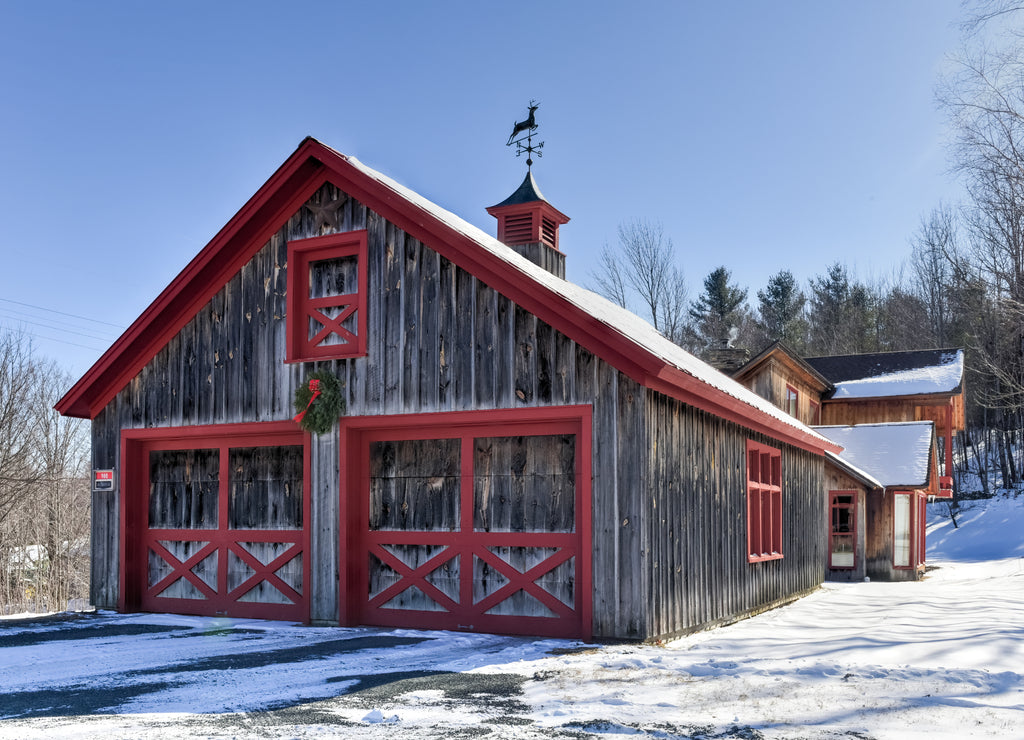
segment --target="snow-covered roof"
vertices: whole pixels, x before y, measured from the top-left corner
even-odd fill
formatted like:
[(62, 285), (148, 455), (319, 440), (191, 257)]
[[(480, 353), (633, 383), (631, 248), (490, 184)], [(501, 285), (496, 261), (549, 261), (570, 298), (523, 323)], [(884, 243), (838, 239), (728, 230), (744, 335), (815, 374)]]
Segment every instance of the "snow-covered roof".
[(842, 455), (826, 451), (825, 456), (853, 476), (876, 488), (885, 488), (884, 484), (876, 478), (852, 463), (848, 460), (842, 457)]
[(854, 425), (850, 426), (825, 426), (813, 427), (816, 431), (844, 448), (838, 458), (879, 482), (882, 487), (899, 486), (923, 487), (928, 485), (934, 429), (933, 421), (921, 421)]
[(740, 384), (689, 353), (666, 338), (647, 321), (598, 294), (560, 278), (529, 260), (477, 227), (363, 163), (351, 156), (343, 155), (352, 166), (452, 228), (471, 239), (529, 279), (542, 285), (576, 306), (603, 324), (607, 330), (616, 332), (660, 359), (708, 385), (796, 429), (813, 434), (813, 430)]
[(807, 362), (816, 368), (836, 386), (832, 399), (852, 399), (918, 395), (955, 392), (961, 387), (964, 370), (964, 350), (953, 349), (824, 358), (808, 358)]

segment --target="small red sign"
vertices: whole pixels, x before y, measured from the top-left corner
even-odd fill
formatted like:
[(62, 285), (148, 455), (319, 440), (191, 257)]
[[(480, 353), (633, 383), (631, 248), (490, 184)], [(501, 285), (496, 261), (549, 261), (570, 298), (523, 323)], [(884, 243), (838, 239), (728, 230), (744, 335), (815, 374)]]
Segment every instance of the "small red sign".
[(114, 487), (114, 470), (94, 470), (94, 478), (93, 491), (112, 491)]

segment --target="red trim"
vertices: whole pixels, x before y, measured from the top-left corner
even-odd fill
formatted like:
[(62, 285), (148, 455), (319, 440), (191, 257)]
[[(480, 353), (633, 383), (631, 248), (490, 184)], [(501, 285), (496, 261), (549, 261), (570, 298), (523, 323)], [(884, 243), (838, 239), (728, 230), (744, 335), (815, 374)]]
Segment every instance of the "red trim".
[[(368, 258), (366, 229), (292, 241), (288, 242), (288, 285), (286, 301), (287, 321), (286, 362), (298, 362), (363, 356), (367, 354)], [(309, 268), (313, 262), (341, 257), (355, 257), (357, 261), (357, 293), (353, 295), (309, 298)], [(323, 324), (324, 329), (312, 339), (308, 338), (307, 317), (311, 317)], [(356, 317), (356, 330), (354, 335), (341, 326), (342, 322), (354, 313)], [(340, 308), (343, 312), (335, 319), (330, 319), (321, 312), (322, 308)], [(332, 334), (346, 341), (339, 344), (320, 344)]]
[[(894, 570), (913, 570), (923, 565), (924, 539), (924, 529), (925, 523), (922, 509), (925, 496), (918, 491), (893, 491), (892, 542), (892, 561)], [(909, 539), (908, 548), (908, 565), (896, 565), (896, 519), (895, 512), (896, 500), (897, 496), (908, 496), (908, 535)]]
[(675, 367), (542, 284), (528, 278), (467, 235), (411, 201), (390, 186), (365, 174), (339, 153), (309, 137), (128, 330), (55, 406), (64, 415), (94, 418), (219, 289), (326, 180), (406, 232), (643, 385), (777, 439), (818, 454), (826, 450), (838, 453), (840, 448), (814, 434), (784, 422)]
[(324, 164), (312, 156), (312, 139), (307, 139), (185, 268), (125, 332), (55, 406), (62, 415), (93, 419), (131, 379), (135, 377), (166, 343), (177, 334), (241, 267), (247, 263), (292, 214), (302, 206), (324, 182)]
[[(504, 633), (589, 638), (592, 630), (591, 491), (592, 411), (590, 406), (550, 407), (344, 418), (340, 421), (341, 443), (340, 540), (340, 623), (440, 629), (465, 629)], [(572, 532), (531, 533), (478, 531), (473, 527), (473, 438), (478, 435), (544, 435), (573, 434), (576, 439), (576, 475), (575, 526)], [(462, 439), (460, 523), (458, 532), (426, 531), (368, 531), (368, 501), (363, 494), (368, 480), (368, 447), (373, 440)], [(537, 584), (537, 579), (571, 558), (575, 558), (574, 604), (566, 605)], [(545, 605), (556, 617), (529, 617), (485, 614), (488, 610), (521, 589)], [(558, 548), (556, 552), (523, 574), (489, 551), (491, 547)], [(472, 572), (473, 558), (482, 559), (509, 582), (474, 603)], [(446, 610), (441, 612), (380, 608), (399, 593), (414, 585)], [(430, 572), (456, 557), (460, 560), (459, 600), (447, 596), (425, 579)], [(388, 565), (401, 577), (397, 582), (368, 599), (367, 559), (369, 553)], [(398, 544), (445, 546), (444, 550), (415, 568), (408, 566), (384, 547)]]
[[(290, 422), (257, 423), (123, 430), (121, 438), (119, 570), (118, 611), (150, 610), (179, 613), (309, 621), (311, 494), (310, 436)], [(229, 480), (228, 454), (220, 454), (220, 492), (217, 529), (150, 529), (148, 525), (148, 454), (152, 451), (182, 449), (217, 448), (225, 451), (231, 447), (301, 445), (303, 449), (303, 526), (301, 530), (261, 530), (229, 529), (228, 497), (224, 492)], [(237, 600), (264, 579), (291, 600), (292, 604), (251, 603)], [(272, 542), (293, 545), (265, 566), (240, 545), (244, 542)], [(304, 555), (302, 593), (296, 592), (274, 572), (299, 555)], [(214, 552), (218, 553), (218, 582), (215, 590), (193, 574), (191, 568)], [(230, 551), (255, 572), (229, 592), (227, 588), (227, 560)], [(184, 578), (207, 598), (203, 599), (164, 598), (158, 594), (180, 577)], [(158, 540), (205, 542), (209, 543), (184, 561), (178, 561)], [(147, 582), (148, 560), (150, 548), (171, 567), (172, 572), (154, 585)]]
[(747, 558), (750, 563), (781, 559), (784, 555), (782, 548), (782, 523), (783, 517), (781, 451), (777, 448), (747, 440), (746, 449), (747, 496)]
[[(543, 243), (559, 251), (558, 242), (558, 227), (567, 223), (570, 219), (545, 201), (534, 201), (527, 203), (513, 204), (505, 206), (493, 206), (486, 209), (488, 213), (496, 218), (498, 222), (497, 240), (505, 244), (518, 244)], [(529, 218), (528, 229), (529, 233), (526, 237), (509, 234), (509, 220), (517, 216), (525, 216)], [(551, 222), (553, 233), (551, 239), (545, 239), (543, 231), (543, 224), (545, 217)]]
[[(829, 569), (834, 570), (852, 570), (856, 568), (858, 557), (857, 539), (858, 529), (858, 522), (857, 511), (859, 503), (859, 492), (855, 490), (830, 490), (829, 494), (830, 498), (829, 517), (827, 525), (828, 531), (829, 553)], [(854, 560), (850, 566), (837, 566), (832, 563), (832, 556), (835, 550), (832, 543), (834, 537), (851, 537), (854, 544), (853, 552)], [(834, 513), (835, 509), (849, 509), (852, 528), (849, 532), (836, 532), (833, 528)], [(836, 496), (852, 496), (852, 504), (841, 504), (836, 502)]]

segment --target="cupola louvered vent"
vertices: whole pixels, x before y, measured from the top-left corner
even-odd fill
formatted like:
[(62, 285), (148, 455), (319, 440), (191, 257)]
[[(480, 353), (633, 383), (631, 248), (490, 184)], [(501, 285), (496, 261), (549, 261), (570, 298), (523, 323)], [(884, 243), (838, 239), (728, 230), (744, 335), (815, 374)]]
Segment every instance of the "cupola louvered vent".
[(528, 172), (521, 186), (506, 200), (486, 210), (498, 220), (497, 239), (531, 261), (563, 279), (565, 275), (565, 256), (559, 250), (559, 226), (569, 221), (568, 217), (561, 213), (545, 200), (538, 190), (532, 174)]
[(538, 240), (533, 235), (533, 218), (531, 213), (523, 214), (510, 214), (505, 217), (502, 242), (506, 244), (525, 244)]

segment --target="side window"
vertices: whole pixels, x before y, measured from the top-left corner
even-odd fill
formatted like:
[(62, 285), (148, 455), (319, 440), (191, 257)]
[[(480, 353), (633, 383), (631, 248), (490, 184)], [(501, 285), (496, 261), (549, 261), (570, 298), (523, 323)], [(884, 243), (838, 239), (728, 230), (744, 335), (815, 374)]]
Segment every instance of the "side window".
[(810, 421), (810, 425), (821, 425), (821, 409), (820, 404), (814, 401), (809, 401)]
[(785, 411), (791, 416), (795, 418), (799, 418), (799, 395), (798, 391), (787, 384), (786, 389)]
[(362, 356), (366, 354), (367, 294), (367, 235), (365, 230), (292, 241), (288, 244), (287, 361), (294, 362)]
[(748, 562), (757, 562), (782, 558), (782, 512), (781, 453), (779, 449), (748, 441), (747, 446), (747, 528)]

